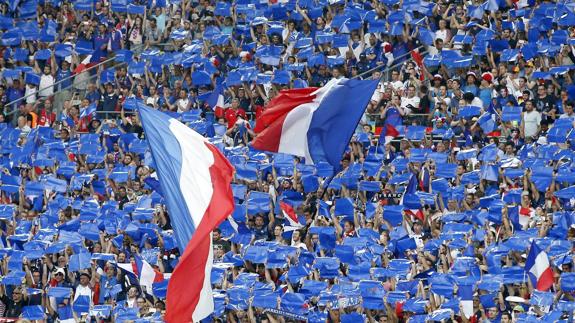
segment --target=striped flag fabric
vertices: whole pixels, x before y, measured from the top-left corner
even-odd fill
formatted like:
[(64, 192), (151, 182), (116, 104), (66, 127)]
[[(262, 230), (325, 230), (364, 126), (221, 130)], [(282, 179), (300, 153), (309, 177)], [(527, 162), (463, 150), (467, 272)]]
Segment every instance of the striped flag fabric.
[(526, 260), (525, 269), (531, 280), (533, 285), (537, 290), (542, 291), (546, 291), (550, 289), (553, 285), (554, 280), (554, 276), (553, 271), (550, 265), (549, 258), (546, 252), (542, 250), (536, 245), (535, 241), (533, 241), (527, 258)]
[(304, 157), (306, 164), (316, 164), (320, 162), (327, 162), (335, 169), (339, 169), (342, 156), (379, 82), (375, 80), (368, 81), (342, 78), (343, 79), (333, 79), (321, 88), (308, 88), (288, 90), (284, 90), (269, 103), (268, 107), (259, 118), (254, 131), (258, 134), (252, 144), (253, 148), (265, 151), (283, 153)]
[(289, 204), (285, 202), (281, 201), (280, 202), (280, 207), (284, 216), (285, 219), (289, 222), (290, 226), (296, 228), (300, 228), (304, 226), (300, 223), (299, 223), (297, 215), (295, 212), (294, 207)]
[(166, 322), (198, 322), (208, 317), (215, 310), (210, 280), (213, 260), (212, 231), (231, 214), (234, 208), (234, 200), (231, 185), (234, 168), (218, 149), (199, 134), (176, 119), (162, 112), (150, 108), (142, 104), (138, 104), (141, 119), (155, 163), (159, 181), (166, 201), (177, 244), (181, 254), (180, 260), (169, 281), (167, 292), (167, 309), (165, 317)]
[(138, 280), (140, 286), (146, 287), (146, 292), (151, 295), (153, 295), (153, 291), (152, 284), (164, 281), (164, 277), (162, 273), (154, 269), (150, 264), (140, 257), (136, 255), (133, 262), (129, 263), (118, 263), (117, 266), (121, 269), (136, 276)]

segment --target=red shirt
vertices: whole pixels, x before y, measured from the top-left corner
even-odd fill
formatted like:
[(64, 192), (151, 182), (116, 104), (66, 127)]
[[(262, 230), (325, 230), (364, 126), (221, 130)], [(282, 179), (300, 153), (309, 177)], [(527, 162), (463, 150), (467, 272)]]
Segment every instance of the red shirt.
[(224, 117), (228, 123), (228, 129), (233, 127), (236, 121), (237, 121), (237, 117), (240, 116), (245, 120), (247, 120), (246, 113), (243, 109), (239, 108), (237, 109), (229, 108), (224, 112)]
[(50, 126), (54, 123), (56, 119), (56, 115), (54, 112), (50, 113), (47, 113), (45, 109), (42, 109), (40, 112), (38, 123), (39, 126)]

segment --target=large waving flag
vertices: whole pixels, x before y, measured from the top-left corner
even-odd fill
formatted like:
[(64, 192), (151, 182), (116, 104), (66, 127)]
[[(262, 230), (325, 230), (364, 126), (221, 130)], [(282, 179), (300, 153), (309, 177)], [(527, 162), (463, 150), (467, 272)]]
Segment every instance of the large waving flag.
[(122, 269), (136, 276), (138, 279), (140, 286), (145, 286), (148, 294), (153, 294), (153, 289), (152, 287), (153, 283), (156, 283), (164, 281), (164, 277), (162, 273), (156, 270), (148, 263), (137, 255), (134, 259), (134, 262), (124, 264), (118, 263), (117, 266)]
[(180, 122), (161, 112), (140, 105), (139, 110), (142, 122), (154, 159), (161, 187), (165, 197), (178, 246), (182, 254), (181, 258), (170, 279), (167, 292), (167, 312), (165, 317), (167, 322), (199, 321), (209, 316), (214, 311), (214, 306), (210, 280), (213, 258), (211, 231), (232, 213), (234, 205), (231, 183), (234, 169), (225, 157), (203, 137)]
[(530, 277), (533, 284), (537, 290), (542, 291), (546, 291), (552, 286), (554, 281), (554, 277), (552, 269), (547, 254), (536, 245), (535, 241), (533, 241), (527, 258), (525, 266), (525, 270)]
[(268, 107), (259, 118), (258, 123), (254, 129), (258, 134), (252, 144), (254, 148), (266, 151), (284, 153), (305, 157), (306, 164), (316, 164), (321, 161), (327, 162), (335, 168), (339, 170), (341, 158), (372, 95), (378, 84), (378, 80), (370, 81), (347, 79), (332, 79), (322, 88), (306, 88), (283, 91), (270, 102)]

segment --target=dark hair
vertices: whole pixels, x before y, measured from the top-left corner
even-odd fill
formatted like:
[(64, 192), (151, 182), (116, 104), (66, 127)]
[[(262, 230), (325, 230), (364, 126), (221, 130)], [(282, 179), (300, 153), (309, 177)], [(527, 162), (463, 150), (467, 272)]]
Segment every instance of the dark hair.
[(463, 99), (468, 102), (471, 102), (475, 97), (475, 95), (473, 93), (469, 92), (465, 92), (463, 95)]

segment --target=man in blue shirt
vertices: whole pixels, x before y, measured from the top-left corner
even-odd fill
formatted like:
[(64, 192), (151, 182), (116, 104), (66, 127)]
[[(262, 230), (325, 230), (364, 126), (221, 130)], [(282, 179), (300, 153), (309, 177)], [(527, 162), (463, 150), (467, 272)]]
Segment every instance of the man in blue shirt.
[[(9, 87), (7, 91), (7, 95), (8, 103), (21, 99), (24, 95), (25, 92), (23, 88), (19, 79), (14, 79), (11, 87)], [(8, 108), (11, 110), (14, 110), (17, 106), (17, 104), (15, 104)], [(7, 112), (9, 111), (4, 111)]]
[(56, 76), (57, 90), (54, 97), (54, 111), (58, 114), (62, 111), (63, 107), (63, 103), (71, 98), (71, 94), (68, 89), (72, 86), (73, 81), (72, 74), (73, 76), (71, 65), (68, 61), (64, 60), (60, 63), (60, 68), (57, 69)]

